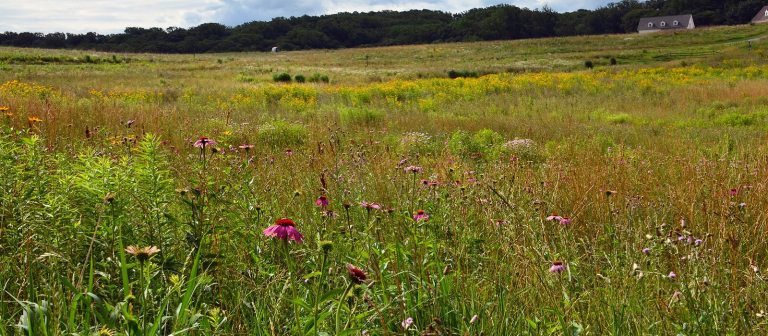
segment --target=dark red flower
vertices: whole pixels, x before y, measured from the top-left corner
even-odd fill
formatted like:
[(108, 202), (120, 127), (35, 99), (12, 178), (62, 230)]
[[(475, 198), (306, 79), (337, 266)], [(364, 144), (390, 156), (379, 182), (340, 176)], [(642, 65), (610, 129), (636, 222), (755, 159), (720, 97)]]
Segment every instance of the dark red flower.
[(349, 276), (353, 283), (360, 284), (367, 280), (367, 275), (360, 269), (351, 264), (347, 264), (347, 268)]

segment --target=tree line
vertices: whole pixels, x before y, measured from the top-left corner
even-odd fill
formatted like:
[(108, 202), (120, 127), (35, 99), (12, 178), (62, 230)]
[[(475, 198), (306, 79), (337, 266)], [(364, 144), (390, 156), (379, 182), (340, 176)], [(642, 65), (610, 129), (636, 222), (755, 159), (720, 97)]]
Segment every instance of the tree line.
[(216, 23), (206, 23), (190, 28), (147, 28), (129, 27), (117, 34), (99, 34), (91, 32), (83, 34), (60, 33), (6, 32), (0, 34), (0, 45), (24, 47), (61, 48), (122, 52), (190, 53), (246, 51), (267, 51), (276, 46), (283, 50), (326, 49), (447, 42), (513, 39), (634, 32), (641, 17), (666, 15), (693, 14), (697, 26), (741, 24), (748, 23), (762, 6), (768, 4), (767, 0), (622, 0), (596, 9), (559, 13), (547, 7), (532, 10), (505, 4), (469, 10), (458, 14), (429, 10), (361, 12), (347, 12), (320, 16), (280, 17), (267, 21), (254, 21), (231, 27)]

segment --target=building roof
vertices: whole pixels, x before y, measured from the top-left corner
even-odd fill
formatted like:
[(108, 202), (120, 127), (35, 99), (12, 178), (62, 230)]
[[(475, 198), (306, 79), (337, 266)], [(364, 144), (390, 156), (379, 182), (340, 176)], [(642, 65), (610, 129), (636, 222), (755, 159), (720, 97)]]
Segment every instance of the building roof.
[(752, 22), (759, 22), (768, 21), (768, 6), (764, 6), (761, 10), (757, 12), (757, 13), (751, 21)]
[[(692, 19), (692, 14), (687, 14), (683, 15), (666, 16), (656, 17), (651, 17), (641, 18), (638, 25), (638, 31), (649, 30), (654, 30), (677, 29), (687, 28), (688, 24)], [(676, 27), (673, 23), (677, 20), (678, 24)], [(653, 23), (653, 26), (649, 27), (649, 23)]]

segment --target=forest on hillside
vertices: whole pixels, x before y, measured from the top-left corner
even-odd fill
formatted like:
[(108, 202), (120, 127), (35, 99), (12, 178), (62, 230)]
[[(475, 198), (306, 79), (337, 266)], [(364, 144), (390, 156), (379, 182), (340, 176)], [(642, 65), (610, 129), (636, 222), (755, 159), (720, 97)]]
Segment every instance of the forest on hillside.
[(119, 34), (100, 34), (92, 32), (81, 34), (62, 33), (8, 32), (0, 33), (0, 45), (23, 47), (60, 48), (123, 52), (190, 53), (248, 51), (267, 51), (276, 46), (284, 50), (327, 49), (448, 42), (516, 39), (634, 32), (640, 17), (693, 13), (697, 26), (747, 24), (760, 8), (768, 3), (764, 0), (622, 0), (596, 9), (559, 13), (547, 7), (540, 9), (529, 9), (503, 4), (454, 14), (440, 11), (426, 10), (362, 12), (342, 13), (318, 16), (280, 17), (267, 21), (254, 21), (231, 27), (216, 23), (206, 23), (190, 28), (149, 28), (129, 27)]

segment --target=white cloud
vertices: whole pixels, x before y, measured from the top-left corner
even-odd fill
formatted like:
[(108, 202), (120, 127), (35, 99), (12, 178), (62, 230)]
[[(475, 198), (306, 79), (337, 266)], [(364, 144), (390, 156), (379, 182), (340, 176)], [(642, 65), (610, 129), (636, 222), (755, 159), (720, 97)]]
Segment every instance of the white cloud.
[[(462, 12), (473, 8), (484, 7), (500, 3), (492, 0), (418, 0), (414, 1), (400, 0), (300, 0), (294, 1), (272, 0), (154, 0), (113, 1), (105, 0), (78, 1), (70, 0), (0, 0), (0, 31), (65, 32), (81, 33), (92, 31), (103, 33), (111, 33), (122, 32), (125, 27), (190, 27), (206, 22), (217, 22), (229, 25), (235, 25), (252, 21), (266, 21), (279, 16), (285, 17), (307, 15), (315, 15), (357, 11), (362, 12), (385, 10), (431, 9), (455, 13)], [(512, 0), (505, 3), (521, 7), (540, 8), (547, 5), (558, 11), (570, 11), (582, 8), (590, 9), (607, 4), (610, 0)]]

